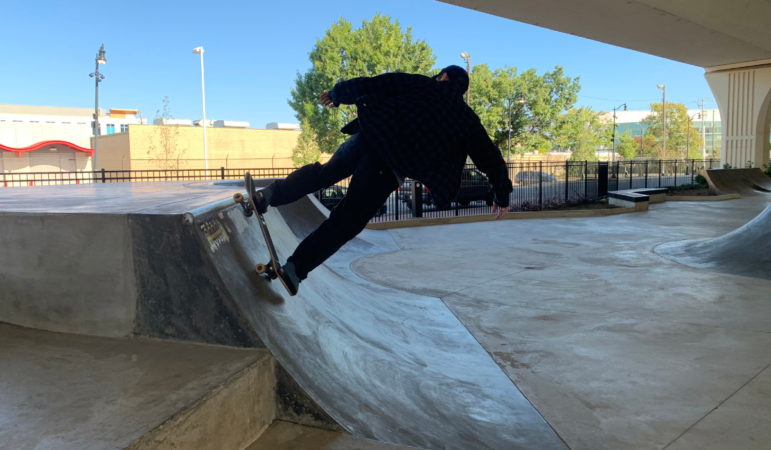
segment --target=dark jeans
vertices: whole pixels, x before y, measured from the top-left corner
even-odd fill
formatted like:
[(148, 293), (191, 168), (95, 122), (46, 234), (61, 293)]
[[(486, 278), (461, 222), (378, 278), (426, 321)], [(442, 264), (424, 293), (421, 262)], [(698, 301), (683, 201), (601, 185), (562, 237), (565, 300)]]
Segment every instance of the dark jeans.
[(350, 240), (360, 233), (393, 191), (398, 188), (398, 182), (392, 170), (375, 154), (363, 136), (356, 134), (346, 140), (326, 164), (316, 163), (307, 165), (293, 172), (283, 180), (279, 180), (270, 185), (273, 190), (270, 202), (270, 206), (278, 206), (294, 202), (304, 196), (329, 187), (342, 180), (352, 176), (346, 195), (330, 213), (330, 217), (300, 243), (293, 255), (288, 258), (288, 262), (294, 263), (298, 277), (305, 280), (309, 272), (321, 264)]

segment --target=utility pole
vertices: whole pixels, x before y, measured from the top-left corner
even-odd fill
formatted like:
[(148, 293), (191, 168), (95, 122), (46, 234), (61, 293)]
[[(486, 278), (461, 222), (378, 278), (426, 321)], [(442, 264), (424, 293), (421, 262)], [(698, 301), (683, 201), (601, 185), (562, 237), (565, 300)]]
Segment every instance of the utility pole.
[(617, 107), (613, 108), (613, 119), (612, 142), (612, 147), (613, 153), (612, 158), (614, 163), (616, 159), (615, 154), (616, 156), (616, 149), (615, 151), (616, 145), (615, 139), (616, 133), (616, 111), (620, 109), (621, 107), (625, 108), (622, 110), (627, 111), (627, 106), (625, 102), (624, 104), (620, 105)]
[(98, 90), (99, 84), (105, 77), (99, 71), (99, 66), (106, 63), (106, 52), (104, 49), (103, 43), (95, 59), (96, 63), (96, 67), (95, 72), (90, 74), (90, 77), (95, 78), (95, 98), (94, 131), (94, 142), (93, 165), (92, 169), (95, 173), (98, 169), (98, 138), (100, 129), (99, 120), (99, 103)]
[(704, 110), (704, 106), (705, 98), (701, 98), (701, 112), (700, 116), (701, 122), (702, 153), (702, 159), (706, 161), (706, 151), (705, 130), (705, 124), (706, 118)]
[(206, 126), (205, 103), (204, 74), (204, 51), (203, 47), (196, 47), (193, 51), (194, 54), (200, 54), (201, 68), (202, 90), (202, 100), (203, 118), (202, 122), (203, 126), (204, 150), (204, 163), (207, 176), (208, 178), (208, 163), (207, 140)]
[(667, 139), (666, 126), (666, 104), (665, 89), (665, 85), (656, 85), (662, 92), (662, 137), (663, 149), (662, 156), (666, 157), (666, 143)]
[(469, 86), (467, 90), (467, 104), (471, 105), (470, 104), (470, 78), (471, 74), (470, 59), (470, 55), (466, 52), (462, 52), (460, 55), (465, 61), (467, 65), (467, 72), (469, 76)]

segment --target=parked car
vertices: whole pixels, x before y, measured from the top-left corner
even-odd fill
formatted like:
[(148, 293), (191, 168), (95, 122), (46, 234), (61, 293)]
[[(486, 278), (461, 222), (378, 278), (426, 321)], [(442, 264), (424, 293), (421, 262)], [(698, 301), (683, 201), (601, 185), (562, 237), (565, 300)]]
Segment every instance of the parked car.
[[(457, 195), (456, 200), (460, 205), (467, 206), (473, 201), (485, 201), (488, 206), (492, 206), (495, 197), (488, 178), (477, 169), (464, 169), (461, 176), (461, 184)], [(403, 186), (400, 187), (397, 196), (401, 201), (411, 204), (412, 200), (411, 191), (411, 186), (412, 180), (406, 180)], [(422, 195), (423, 195), (423, 205), (431, 205), (435, 202), (428, 189), (424, 187)]]
[[(347, 187), (343, 186), (335, 185), (317, 192), (316, 197), (327, 209), (331, 210), (339, 204), (347, 192)], [(387, 213), (387, 204), (384, 203), (375, 214), (376, 217), (384, 215)]]
[(544, 183), (549, 182), (556, 182), (557, 178), (548, 174), (544, 172), (534, 171), (520, 171), (516, 176), (514, 181), (518, 184), (531, 184), (538, 183), (542, 180)]

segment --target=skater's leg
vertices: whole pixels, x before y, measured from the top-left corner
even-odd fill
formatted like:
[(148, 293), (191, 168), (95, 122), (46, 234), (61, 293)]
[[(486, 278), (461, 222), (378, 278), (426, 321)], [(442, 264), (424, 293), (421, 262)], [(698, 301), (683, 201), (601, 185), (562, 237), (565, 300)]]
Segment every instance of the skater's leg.
[(399, 184), (393, 172), (375, 155), (368, 152), (354, 172), (346, 195), (331, 212), (329, 217), (313, 232), (302, 241), (288, 261), (294, 263), (297, 276), (301, 279), (306, 278), (308, 273), (329, 258), (347, 242), (359, 234)]
[(328, 187), (352, 175), (359, 164), (368, 146), (364, 138), (357, 134), (348, 138), (338, 149), (329, 161), (325, 164), (317, 163), (309, 164), (293, 172), (283, 180), (277, 180), (269, 186), (271, 192), (269, 206), (278, 206), (291, 203), (309, 194)]

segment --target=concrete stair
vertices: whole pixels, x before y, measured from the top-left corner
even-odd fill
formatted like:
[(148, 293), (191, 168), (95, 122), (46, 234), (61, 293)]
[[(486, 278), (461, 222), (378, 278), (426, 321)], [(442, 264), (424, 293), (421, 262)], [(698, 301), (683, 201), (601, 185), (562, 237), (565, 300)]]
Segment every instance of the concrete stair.
[(245, 349), (138, 338), (108, 338), (49, 332), (0, 323), (0, 450), (50, 449), (67, 450), (127, 449), (132, 450), (368, 450), (404, 450), (408, 449), (351, 436), (308, 399), (264, 349)]
[(348, 434), (314, 428), (277, 420), (252, 444), (245, 450), (413, 450), (415, 448), (392, 445), (352, 436)]
[(16, 450), (37, 449), (129, 449), (133, 450), (198, 449), (241, 450), (256, 440), (276, 417), (276, 361), (266, 350), (233, 348), (145, 339), (92, 337), (36, 330), (0, 323), (0, 449)]

